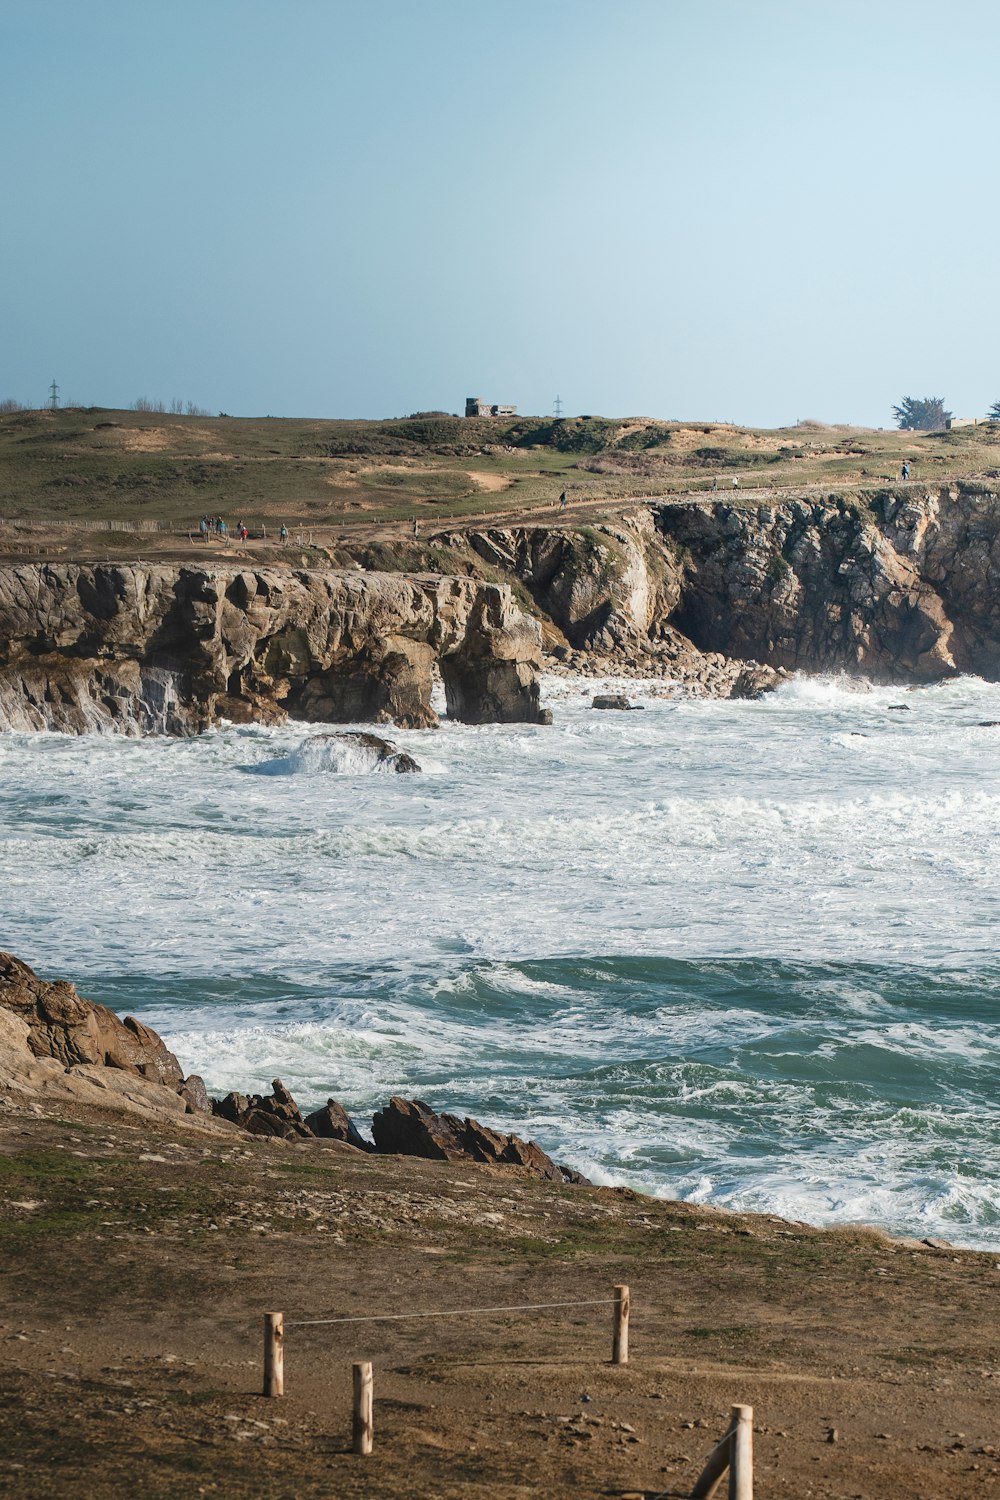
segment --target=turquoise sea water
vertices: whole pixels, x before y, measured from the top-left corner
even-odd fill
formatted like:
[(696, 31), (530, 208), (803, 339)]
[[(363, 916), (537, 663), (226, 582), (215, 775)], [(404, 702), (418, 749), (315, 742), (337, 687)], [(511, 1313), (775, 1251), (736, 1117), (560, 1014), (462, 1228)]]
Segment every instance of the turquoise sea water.
[(280, 1075), (304, 1105), (334, 1094), (363, 1120), (394, 1091), (525, 1133), (598, 1180), (821, 1222), (862, 1220), (975, 1245), (1000, 1245), (1000, 962), (997, 958), (1000, 688), (968, 679), (920, 692), (806, 679), (755, 705), (647, 700), (644, 713), (607, 715), (588, 708), (595, 684), (549, 683), (552, 728), (445, 726), (438, 734), (392, 733), (426, 768), (419, 777), (387, 775), (310, 727), (224, 730), (188, 742), (0, 734), (0, 941), (47, 975), (75, 977), (84, 992), (151, 1022), (214, 1090), (261, 1088)]

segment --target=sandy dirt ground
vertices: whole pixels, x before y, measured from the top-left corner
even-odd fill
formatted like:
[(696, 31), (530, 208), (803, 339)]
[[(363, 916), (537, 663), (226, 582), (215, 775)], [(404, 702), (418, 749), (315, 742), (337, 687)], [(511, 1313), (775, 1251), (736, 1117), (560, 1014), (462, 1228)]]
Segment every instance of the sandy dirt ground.
[[(286, 1144), (172, 1128), (154, 1135), (113, 1115), (61, 1122), (7, 1107), (0, 1122), (0, 1263), (4, 1292), (0, 1331), (0, 1494), (82, 1500), (135, 1496), (402, 1497), (511, 1500), (515, 1497), (686, 1496), (736, 1401), (755, 1407), (756, 1500), (958, 1500), (1000, 1493), (1000, 1335), (995, 1317), (1000, 1271), (991, 1256), (893, 1241), (871, 1230), (823, 1232), (769, 1218), (734, 1217), (614, 1190), (558, 1187), (476, 1167), (368, 1156), (331, 1143)], [(365, 1459), (350, 1452), (351, 1365), (363, 1358), (374, 1362), (375, 1450)], [(286, 1313), (286, 1395), (278, 1401), (261, 1396), (262, 1314)], [(616, 1282), (632, 1287), (631, 1362), (611, 1366), (611, 1293)], [(305, 1326), (305, 1320), (430, 1313), (427, 1317)], [(461, 1311), (549, 1302), (571, 1305), (510, 1314)]]

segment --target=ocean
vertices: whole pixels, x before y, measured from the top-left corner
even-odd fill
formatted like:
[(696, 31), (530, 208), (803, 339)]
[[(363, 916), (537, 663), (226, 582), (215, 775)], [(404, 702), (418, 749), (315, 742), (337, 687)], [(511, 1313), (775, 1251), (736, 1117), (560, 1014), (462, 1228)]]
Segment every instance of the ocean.
[[(72, 978), (84, 994), (151, 1023), (212, 1092), (264, 1090), (280, 1076), (305, 1108), (336, 1096), (363, 1126), (393, 1092), (536, 1138), (549, 1153), (603, 1183), (820, 1224), (861, 1221), (970, 1246), (1000, 1247), (1000, 841), (1000, 686), (968, 678), (925, 689), (877, 688), (846, 680), (800, 677), (759, 702), (662, 700), (650, 684), (545, 678), (552, 727), (443, 725), (439, 732), (385, 732), (423, 766), (420, 775), (395, 775), (317, 725), (224, 728), (188, 741), (0, 733), (0, 943), (49, 978)], [(645, 707), (631, 714), (593, 711), (591, 695), (620, 686)]]

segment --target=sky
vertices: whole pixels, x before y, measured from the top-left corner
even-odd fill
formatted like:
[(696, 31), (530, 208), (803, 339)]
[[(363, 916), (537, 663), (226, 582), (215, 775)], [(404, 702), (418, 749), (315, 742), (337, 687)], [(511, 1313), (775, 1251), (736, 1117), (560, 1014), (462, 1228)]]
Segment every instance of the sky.
[(807, 418), (887, 427), (902, 396), (940, 395), (958, 416), (982, 415), (1000, 396), (1000, 298), (997, 293), (1000, 7), (988, 0), (682, 0), (172, 0), (0, 1), (0, 395), (41, 406), (54, 378), (67, 402), (114, 407), (174, 398), (237, 415), (381, 417), (435, 409), (461, 411), (469, 394), (547, 414), (560, 395), (565, 413), (717, 420), (775, 427)]

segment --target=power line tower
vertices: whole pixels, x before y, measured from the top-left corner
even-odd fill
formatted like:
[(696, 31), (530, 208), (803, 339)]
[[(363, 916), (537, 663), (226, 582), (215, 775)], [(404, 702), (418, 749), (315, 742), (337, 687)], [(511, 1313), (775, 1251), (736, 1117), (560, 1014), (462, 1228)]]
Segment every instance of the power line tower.
[(558, 420), (562, 419), (563, 403), (561, 398), (558, 394), (554, 402), (554, 414), (556, 419)]
[(50, 387), (49, 407), (53, 411), (57, 410), (59, 405), (59, 388), (54, 379)]

